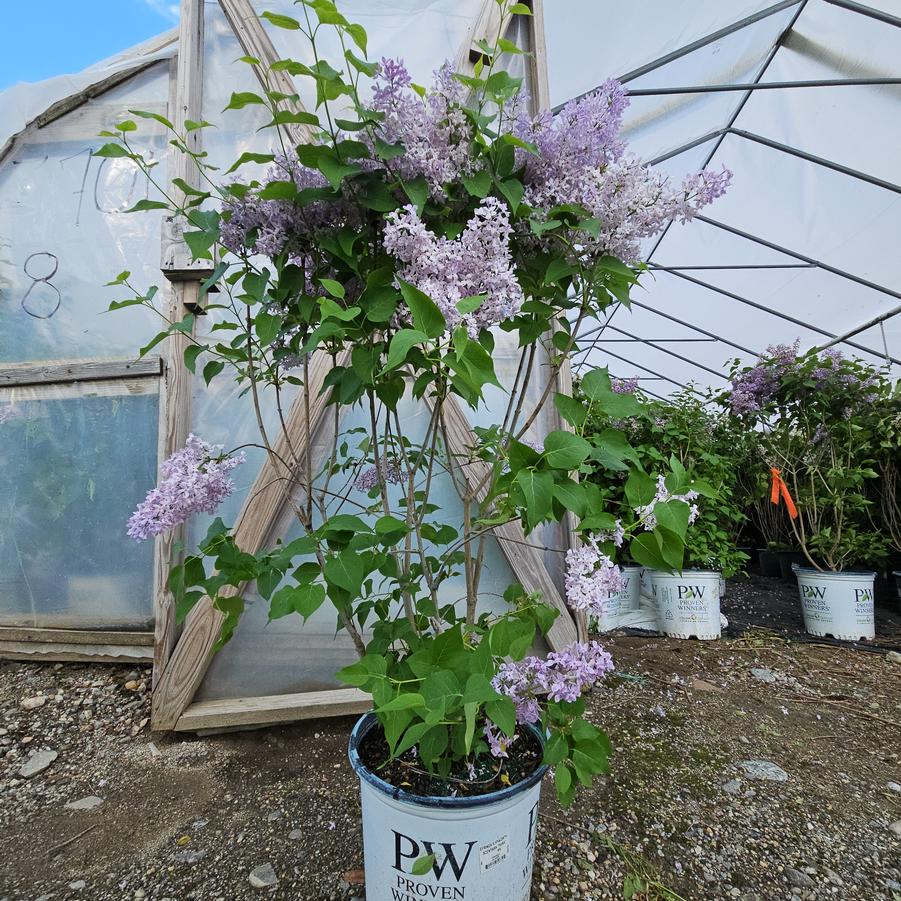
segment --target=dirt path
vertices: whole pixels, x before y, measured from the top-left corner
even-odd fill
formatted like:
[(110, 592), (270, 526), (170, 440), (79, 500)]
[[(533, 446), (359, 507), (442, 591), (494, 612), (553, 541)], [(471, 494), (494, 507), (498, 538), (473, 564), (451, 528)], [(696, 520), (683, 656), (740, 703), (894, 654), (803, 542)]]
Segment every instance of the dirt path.
[[(750, 631), (712, 643), (618, 635), (605, 637), (617, 663), (618, 677), (591, 698), (592, 718), (609, 730), (616, 749), (613, 772), (564, 813), (546, 790), (535, 867), (533, 899), (623, 899), (625, 884), (649, 899), (826, 899), (901, 900), (901, 836), (889, 829), (901, 816), (901, 662), (883, 653), (790, 642), (781, 637), (788, 624), (769, 620), (770, 631)], [(118, 668), (0, 663), (0, 901), (151, 899), (230, 901), (261, 897), (315, 901), (362, 898), (358, 869), (362, 864), (357, 788), (346, 760), (347, 720), (195, 739), (152, 736), (146, 731), (148, 673)], [(32, 753), (57, 752), (45, 770), (27, 779), (18, 774)], [(753, 607), (747, 584), (732, 594), (735, 620)], [(270, 863), (277, 885), (254, 889), (250, 873)], [(103, 800), (91, 809), (66, 809), (66, 804), (93, 797)], [(882, 633), (897, 637), (891, 616)]]

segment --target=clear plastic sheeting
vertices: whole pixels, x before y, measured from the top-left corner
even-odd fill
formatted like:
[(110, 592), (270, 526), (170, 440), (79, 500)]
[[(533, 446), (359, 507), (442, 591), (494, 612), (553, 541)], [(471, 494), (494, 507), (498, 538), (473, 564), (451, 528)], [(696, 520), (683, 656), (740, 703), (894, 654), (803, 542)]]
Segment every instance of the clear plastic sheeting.
[(0, 390), (0, 565), (0, 626), (133, 630), (152, 629), (153, 541), (138, 544), (125, 534), (128, 517), (156, 476), (158, 386), (156, 378)]
[[(645, 274), (632, 311), (618, 306), (608, 312), (607, 325), (586, 324), (578, 364), (608, 365), (616, 375), (641, 377), (644, 388), (665, 395), (692, 381), (701, 390), (723, 387), (727, 361), (737, 357), (746, 363), (769, 345), (801, 339), (802, 349), (824, 345), (846, 336), (839, 349), (900, 376), (901, 317), (895, 315), (852, 336), (847, 334), (901, 307), (901, 263), (894, 248), (901, 223), (901, 157), (898, 153), (897, 114), (901, 85), (867, 84), (786, 87), (797, 82), (900, 78), (901, 28), (819, 0), (789, 5), (681, 56), (677, 49), (724, 26), (718, 19), (733, 3), (687, 15), (687, 6), (653, 1), (631, 5), (597, 36), (596, 56), (610, 72), (591, 67), (591, 85), (585, 85), (584, 67), (574, 70), (569, 31), (547, 11), (551, 88), (578, 93), (639, 65), (652, 69), (626, 83), (630, 90), (697, 86), (711, 91), (634, 97), (625, 117), (625, 132), (643, 158), (668, 157), (659, 165), (674, 181), (703, 165), (726, 166), (734, 172), (732, 188), (703, 214), (712, 221), (670, 226), (661, 239), (644, 242), (653, 272)], [(692, 21), (692, 36), (655, 45), (655, 52), (623, 62), (617, 37), (629, 28), (643, 51), (654, 38), (639, 22), (665, 21), (673, 14)], [(753, 91), (715, 89), (757, 82), (780, 86)], [(581, 1), (573, 18), (593, 15), (586, 0)], [(678, 58), (654, 67), (654, 58), (675, 51)], [(730, 18), (737, 24), (749, 10)]]
[[(92, 157), (108, 139), (96, 135), (130, 116), (128, 109), (138, 107), (165, 115), (168, 92), (168, 65), (162, 62), (41, 128), (32, 127), (17, 140), (12, 151), (0, 165), (0, 308), (3, 326), (0, 330), (0, 361), (39, 361), (55, 359), (99, 359), (136, 356), (137, 350), (159, 329), (159, 320), (144, 307), (132, 307), (108, 314), (109, 302), (129, 296), (126, 290), (102, 287), (124, 270), (131, 271), (134, 285), (143, 290), (162, 281), (159, 269), (161, 220), (158, 212), (126, 213), (139, 200), (157, 197), (156, 190), (129, 159)], [(153, 171), (162, 185), (166, 182), (165, 152), (166, 136), (161, 124), (143, 119), (139, 130), (132, 133), (132, 146), (151, 160), (162, 161)]]

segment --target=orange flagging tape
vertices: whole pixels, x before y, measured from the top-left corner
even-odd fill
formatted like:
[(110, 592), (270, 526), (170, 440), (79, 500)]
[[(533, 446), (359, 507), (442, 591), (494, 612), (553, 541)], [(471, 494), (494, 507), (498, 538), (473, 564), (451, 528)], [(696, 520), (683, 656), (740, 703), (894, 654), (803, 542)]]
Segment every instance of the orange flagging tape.
[(796, 519), (798, 516), (798, 511), (785, 482), (781, 476), (781, 471), (777, 468), (771, 467), (772, 479), (772, 483), (770, 499), (773, 504), (778, 505), (781, 498), (785, 503), (787, 511), (791, 519)]

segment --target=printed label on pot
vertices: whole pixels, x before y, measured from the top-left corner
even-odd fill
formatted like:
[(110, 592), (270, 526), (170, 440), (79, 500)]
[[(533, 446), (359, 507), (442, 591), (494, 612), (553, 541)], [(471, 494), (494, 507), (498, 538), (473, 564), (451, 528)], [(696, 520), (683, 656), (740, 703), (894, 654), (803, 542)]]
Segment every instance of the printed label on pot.
[(505, 860), (509, 855), (509, 838), (505, 835), (497, 839), (482, 845), (479, 850), (480, 863), (482, 872), (487, 872)]

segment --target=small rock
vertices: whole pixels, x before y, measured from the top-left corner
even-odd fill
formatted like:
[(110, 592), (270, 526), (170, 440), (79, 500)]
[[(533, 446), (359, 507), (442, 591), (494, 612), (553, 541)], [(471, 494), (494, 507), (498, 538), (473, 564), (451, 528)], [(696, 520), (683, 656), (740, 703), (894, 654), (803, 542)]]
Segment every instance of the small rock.
[(104, 803), (103, 799), (97, 796), (90, 795), (75, 801), (69, 802), (64, 805), (66, 809), (73, 810), (91, 810), (99, 806)]
[(303, 836), (303, 831), (296, 829), (289, 832), (288, 837), (290, 840), (297, 841), (301, 840)]
[(278, 878), (270, 862), (266, 863), (253, 869), (249, 876), (249, 881), (252, 887), (260, 889), (270, 888), (278, 884)]
[(886, 659), (889, 661), (897, 664), (901, 664), (901, 653), (894, 651), (889, 651), (886, 655)]
[(147, 747), (150, 754), (153, 758), (161, 756), (162, 752), (158, 748), (153, 742), (148, 742)]
[(28, 758), (19, 770), (19, 775), (25, 778), (30, 778), (44, 771), (55, 761), (58, 756), (57, 751), (37, 751), (31, 753)]
[(741, 790), (741, 781), (738, 779), (734, 779), (723, 784), (722, 789), (727, 793), (733, 795), (738, 795)]
[(813, 887), (815, 883), (806, 873), (790, 867), (786, 867), (784, 873), (790, 885), (799, 888), (808, 888)]
[(79, 891), (83, 890), (86, 886), (86, 881), (82, 879), (68, 883), (68, 888), (73, 891)]
[(762, 667), (755, 667), (750, 670), (752, 677), (759, 681), (771, 684), (778, 681), (776, 674), (768, 668)]
[(206, 857), (208, 851), (202, 850), (186, 850), (172, 853), (170, 856), (170, 860), (175, 863), (192, 865), (197, 863)]
[(901, 784), (891, 781), (887, 783), (887, 788), (891, 791), (898, 793), (901, 793)]
[(129, 680), (124, 684), (124, 688), (129, 691), (139, 691), (140, 683), (136, 680)]
[(267, 816), (267, 822), (274, 822), (282, 819), (283, 815), (282, 811), (272, 811)]
[(137, 888), (134, 893), (134, 898), (139, 900), (146, 898), (146, 892), (141, 888)]
[(20, 707), (26, 710), (33, 710), (42, 707), (47, 701), (47, 697), (41, 695), (31, 697), (29, 698), (25, 698), (20, 701)]
[(897, 820), (889, 825), (889, 829), (896, 837), (901, 838), (901, 820)]
[(692, 683), (692, 687), (694, 690), (710, 692), (722, 692), (722, 689), (718, 686), (708, 681), (700, 679), (695, 679)]
[(754, 780), (776, 781), (781, 782), (787, 781), (789, 777), (786, 771), (770, 761), (760, 760), (747, 760), (740, 761), (738, 765), (744, 770), (748, 778)]

